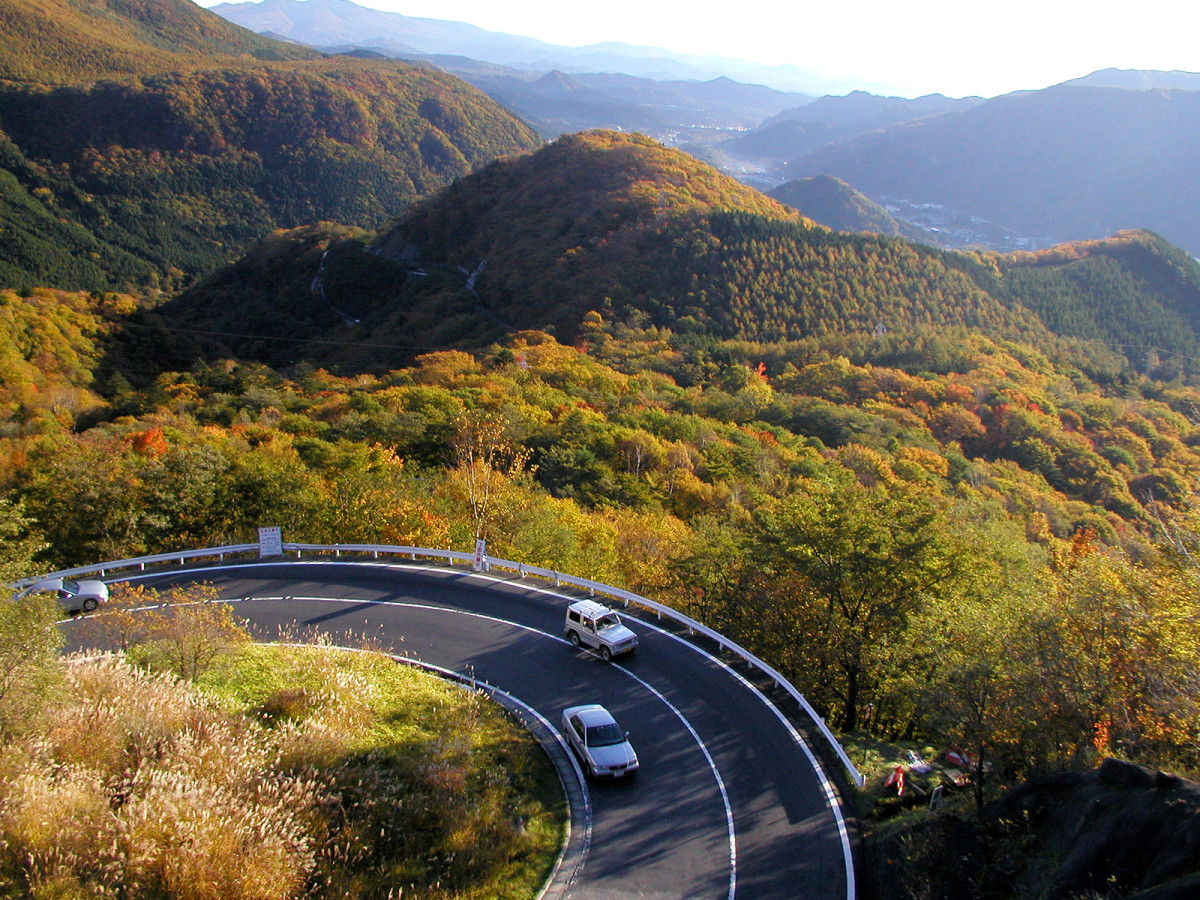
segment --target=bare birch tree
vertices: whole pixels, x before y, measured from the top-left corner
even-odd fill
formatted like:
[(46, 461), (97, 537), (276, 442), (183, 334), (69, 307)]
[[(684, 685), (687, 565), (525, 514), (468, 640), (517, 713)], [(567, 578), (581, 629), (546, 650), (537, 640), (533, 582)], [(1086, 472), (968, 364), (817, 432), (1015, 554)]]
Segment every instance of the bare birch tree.
[(501, 482), (523, 471), (529, 459), (529, 451), (519, 445), (509, 437), (506, 422), (496, 414), (468, 411), (458, 416), (455, 421), (455, 433), (451, 440), (454, 462), (461, 474), (467, 490), (476, 540), (487, 540), (489, 524), (492, 518), (492, 503), (495, 491)]

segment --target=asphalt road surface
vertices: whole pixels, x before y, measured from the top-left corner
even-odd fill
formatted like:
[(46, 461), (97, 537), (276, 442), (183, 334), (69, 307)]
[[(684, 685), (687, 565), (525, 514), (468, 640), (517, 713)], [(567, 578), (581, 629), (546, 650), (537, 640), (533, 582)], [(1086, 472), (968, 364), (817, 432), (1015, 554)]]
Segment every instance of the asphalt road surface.
[(574, 798), (572, 849), (555, 895), (578, 900), (649, 898), (656, 900), (781, 900), (854, 900), (855, 888), (849, 840), (829, 782), (797, 734), (757, 690), (728, 667), (648, 620), (625, 617), (641, 641), (637, 652), (608, 664), (563, 640), (566, 595), (541, 582), (416, 564), (330, 561), (287, 561), (234, 564), (139, 576), (137, 581), (161, 588), (172, 582), (212, 581), (263, 641), (279, 638), (281, 628), (297, 635), (317, 629), (354, 645), (365, 639), (389, 652), (470, 677), (515, 697), (557, 729), (566, 706), (595, 702), (605, 705), (628, 732), (641, 762), (641, 772), (626, 781), (587, 782)]

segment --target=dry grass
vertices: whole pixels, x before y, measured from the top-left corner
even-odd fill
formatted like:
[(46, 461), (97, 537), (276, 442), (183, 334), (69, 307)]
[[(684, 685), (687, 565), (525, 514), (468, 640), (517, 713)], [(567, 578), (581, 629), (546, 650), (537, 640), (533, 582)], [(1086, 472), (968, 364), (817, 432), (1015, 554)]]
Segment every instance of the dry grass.
[(473, 695), (375, 656), (337, 652), (329, 647), (277, 648), (250, 645), (236, 661), (220, 665), (196, 687), (171, 676), (138, 670), (119, 657), (96, 657), (63, 665), (68, 691), (44, 713), (44, 727), (0, 749), (0, 896), (19, 898), (121, 898), (125, 900), (266, 900), (389, 897), (466, 898), (532, 897), (547, 873), (562, 833), (563, 804), (541, 753), (499, 713)]
[(67, 698), (45, 711), (45, 726), (39, 739), (6, 748), (10, 764), (0, 782), (0, 871), (7, 896), (173, 897), (191, 900), (246, 900), (297, 897), (313, 875), (322, 832), (315, 811), (323, 795), (316, 779), (277, 771), (272, 735), (254, 720), (229, 714), (170, 676), (145, 673), (113, 656), (66, 665)]

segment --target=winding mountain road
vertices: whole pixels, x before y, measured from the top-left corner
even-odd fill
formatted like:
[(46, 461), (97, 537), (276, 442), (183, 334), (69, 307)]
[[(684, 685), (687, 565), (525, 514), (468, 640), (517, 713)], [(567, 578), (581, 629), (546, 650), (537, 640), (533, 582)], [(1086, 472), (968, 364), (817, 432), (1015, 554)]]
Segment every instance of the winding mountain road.
[(655, 900), (780, 900), (854, 900), (855, 886), (849, 838), (832, 787), (798, 734), (755, 688), (726, 665), (648, 621), (629, 620), (641, 643), (635, 654), (610, 665), (562, 638), (566, 595), (525, 580), (415, 564), (330, 561), (245, 562), (138, 576), (137, 581), (159, 588), (189, 581), (212, 581), (262, 640), (314, 629), (353, 643), (365, 638), (386, 651), (482, 681), (513, 696), (558, 728), (563, 707), (586, 702), (604, 703), (628, 731), (641, 761), (641, 773), (626, 782), (587, 783), (581, 798), (590, 801), (584, 835), (574, 829), (568, 871), (556, 896), (581, 900), (648, 898)]

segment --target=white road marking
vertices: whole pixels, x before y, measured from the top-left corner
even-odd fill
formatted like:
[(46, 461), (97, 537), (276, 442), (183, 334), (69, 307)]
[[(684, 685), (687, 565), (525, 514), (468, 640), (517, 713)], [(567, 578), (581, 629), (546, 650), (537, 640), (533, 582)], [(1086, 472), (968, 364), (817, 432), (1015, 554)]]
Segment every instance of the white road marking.
[[(699, 734), (682, 712), (654, 687), (626, 668), (617, 664), (610, 664), (614, 668), (622, 672), (660, 700), (680, 721), (692, 737), (701, 751), (714, 778), (723, 803), (729, 847), (730, 876), (727, 900), (734, 900), (736, 889), (736, 836), (731, 803), (723, 780), (712, 756)], [(551, 634), (529, 626), (485, 614), (432, 605), (397, 601), (354, 598), (338, 598), (288, 595), (284, 597), (259, 596), (239, 598), (243, 600), (292, 600), (322, 602), (366, 604), (414, 609), (467, 616), (528, 631), (568, 646), (572, 646), (569, 641), (555, 634)], [(552, 729), (561, 742), (562, 738), (557, 729)]]
[[(638, 619), (639, 624), (673, 639), (715, 663), (732, 675), (773, 712), (805, 754), (817, 777), (833, 814), (841, 843), (847, 883), (847, 900), (855, 900), (856, 889), (850, 837), (835, 789), (809, 746), (777, 707), (751, 683), (725, 663), (698, 646), (651, 623)], [(491, 583), (519, 587), (524, 591), (542, 594), (569, 602), (576, 598), (560, 592), (479, 572), (464, 572), (441, 566), (418, 565), (338, 560), (273, 560), (143, 574), (113, 581), (128, 581), (182, 574), (202, 573), (207, 571), (296, 565), (337, 566), (352, 565), (359, 567), (452, 574)], [(726, 788), (714, 760), (699, 735), (679, 710), (670, 703), (661, 693), (624, 667), (614, 663), (613, 666), (632, 678), (660, 699), (680, 720), (689, 731), (704, 755), (716, 782), (725, 807), (730, 849), (730, 880), (728, 900), (733, 900), (736, 888), (736, 837), (732, 811)], [(345, 598), (336, 602), (350, 602), (397, 605), (457, 612), (510, 625), (544, 635), (565, 644), (565, 639), (525, 626), (477, 613), (449, 610), (443, 607), (352, 598)], [(293, 599), (326, 600), (331, 599), (315, 597), (257, 598), (244, 599)]]
[[(773, 703), (752, 683), (722, 660), (705, 653), (711, 659), (725, 670), (770, 709), (803, 751), (816, 774), (833, 813), (841, 842), (844, 862), (847, 874), (847, 900), (854, 900), (856, 891), (853, 862), (849, 832), (843, 816), (837, 793), (819, 761), (807, 743), (778, 707)], [(696, 647), (681, 637), (652, 624), (639, 619), (639, 623), (689, 647)]]

